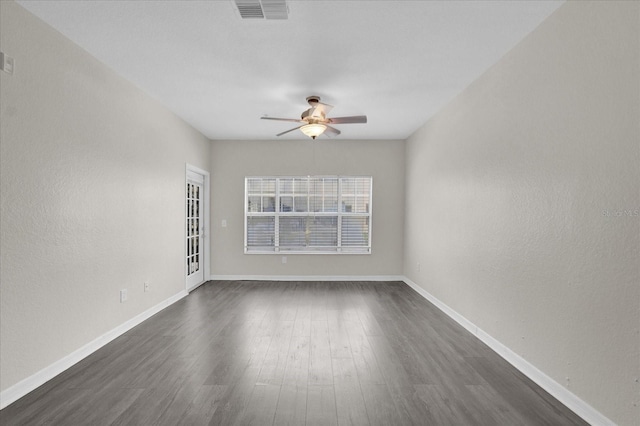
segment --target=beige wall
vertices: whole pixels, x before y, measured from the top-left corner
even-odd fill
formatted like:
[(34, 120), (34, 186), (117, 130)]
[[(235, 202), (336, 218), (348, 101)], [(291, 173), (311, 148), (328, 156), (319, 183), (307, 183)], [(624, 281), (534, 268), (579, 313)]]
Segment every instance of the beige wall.
[[(183, 239), (185, 161), (208, 170), (210, 142), (149, 97), (13, 2), (0, 1), (1, 50), (16, 59), (14, 75), (0, 72), (1, 174), (0, 388), (4, 390), (56, 361), (149, 308), (185, 289)], [(129, 302), (119, 304), (119, 289), (128, 288)], [(144, 280), (151, 280), (151, 292), (143, 293)]]
[(406, 206), (404, 274), (609, 418), (622, 425), (635, 425), (640, 417), (640, 337), (640, 232), (638, 212), (640, 205), (639, 117), (640, 89), (639, 2), (568, 2), (409, 139), (406, 150)]
[[(211, 227), (212, 249), (211, 261), (212, 275), (351, 275), (369, 276), (374, 275), (401, 275), (402, 269), (404, 182), (404, 141), (362, 141), (332, 140), (323, 138), (315, 141), (308, 140), (252, 141), (213, 141), (211, 159), (212, 216)], [(244, 176), (301, 175), (373, 175), (372, 232), (372, 255), (313, 255), (287, 254), (287, 264), (282, 264), (280, 255), (245, 255), (243, 249), (243, 238)], [(227, 228), (221, 227), (221, 220), (227, 220)]]

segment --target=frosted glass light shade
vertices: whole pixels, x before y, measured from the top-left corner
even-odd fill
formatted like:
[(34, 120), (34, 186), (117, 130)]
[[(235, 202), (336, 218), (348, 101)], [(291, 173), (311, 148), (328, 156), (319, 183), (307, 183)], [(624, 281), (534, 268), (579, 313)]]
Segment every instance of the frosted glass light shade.
[(320, 135), (326, 130), (326, 126), (322, 124), (308, 124), (303, 126), (299, 129), (305, 134), (313, 139)]

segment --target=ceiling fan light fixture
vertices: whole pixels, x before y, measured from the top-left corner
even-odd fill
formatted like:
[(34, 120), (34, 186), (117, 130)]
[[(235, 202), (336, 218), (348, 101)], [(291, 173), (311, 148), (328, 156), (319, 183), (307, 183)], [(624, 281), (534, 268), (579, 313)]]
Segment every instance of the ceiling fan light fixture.
[(313, 139), (317, 139), (315, 138), (320, 135), (326, 130), (327, 126), (322, 124), (316, 123), (312, 123), (314, 124), (308, 124), (301, 127), (300, 128), (301, 131), (307, 136)]
[(303, 112), (299, 118), (283, 118), (264, 116), (261, 119), (303, 123), (301, 125), (277, 134), (278, 137), (289, 133), (299, 129), (307, 136), (314, 140), (319, 136), (324, 133), (331, 137), (340, 135), (341, 131), (333, 127), (334, 124), (367, 123), (367, 117), (364, 115), (327, 118), (327, 113), (334, 107), (321, 102), (319, 96), (309, 96), (307, 101), (311, 107)]

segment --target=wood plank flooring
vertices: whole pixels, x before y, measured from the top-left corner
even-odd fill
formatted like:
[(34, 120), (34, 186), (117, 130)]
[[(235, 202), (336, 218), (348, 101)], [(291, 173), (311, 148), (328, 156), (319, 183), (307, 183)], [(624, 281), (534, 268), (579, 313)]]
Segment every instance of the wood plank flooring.
[(0, 412), (0, 425), (386, 425), (582, 425), (587, 424), (402, 282), (283, 282), (215, 281), (205, 284), (185, 298), (141, 324)]

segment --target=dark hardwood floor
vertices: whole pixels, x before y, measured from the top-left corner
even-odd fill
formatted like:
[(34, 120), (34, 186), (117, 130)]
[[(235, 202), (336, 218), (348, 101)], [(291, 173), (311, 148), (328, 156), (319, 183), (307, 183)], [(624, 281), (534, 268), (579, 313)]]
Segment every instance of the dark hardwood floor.
[(68, 370), (0, 412), (0, 424), (9, 425), (305, 425), (584, 425), (583, 421), (402, 282), (283, 282), (215, 281), (203, 285), (187, 297), (134, 328)]

